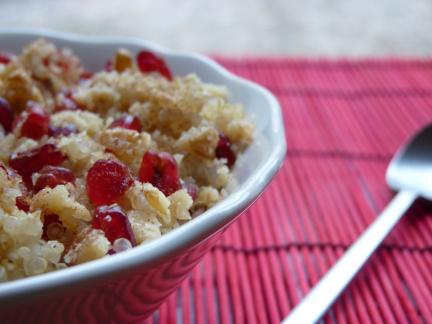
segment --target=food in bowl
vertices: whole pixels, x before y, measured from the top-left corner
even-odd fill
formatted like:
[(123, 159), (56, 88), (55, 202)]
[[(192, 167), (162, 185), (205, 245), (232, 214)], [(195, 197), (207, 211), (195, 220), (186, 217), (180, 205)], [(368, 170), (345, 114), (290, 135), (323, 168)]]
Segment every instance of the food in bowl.
[(254, 125), (246, 119), (241, 105), (229, 103), (224, 87), (202, 83), (197, 76), (175, 77), (161, 58), (148, 51), (139, 52), (135, 59), (128, 50), (119, 49), (101, 72), (91, 73), (85, 70), (78, 59), (71, 51), (41, 39), (27, 45), (20, 55), (1, 54), (0, 59), (0, 184), (0, 281), (7, 281), (51, 271), (115, 254), (158, 237), (195, 217), (214, 205), (227, 194), (226, 188), (231, 181), (231, 170), (237, 158), (252, 142)]

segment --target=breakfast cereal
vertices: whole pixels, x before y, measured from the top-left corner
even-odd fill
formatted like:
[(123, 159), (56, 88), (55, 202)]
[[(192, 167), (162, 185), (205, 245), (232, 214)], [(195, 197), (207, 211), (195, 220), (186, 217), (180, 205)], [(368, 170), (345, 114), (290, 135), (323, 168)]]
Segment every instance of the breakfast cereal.
[(251, 143), (254, 127), (246, 118), (241, 105), (229, 103), (225, 87), (203, 83), (196, 75), (174, 76), (161, 58), (148, 51), (141, 51), (135, 57), (127, 49), (118, 49), (102, 71), (91, 73), (85, 70), (79, 59), (71, 50), (57, 47), (51, 42), (41, 39), (28, 44), (19, 55), (0, 54), (0, 282), (36, 275), (115, 254), (159, 237), (202, 213), (224, 197), (236, 159)]

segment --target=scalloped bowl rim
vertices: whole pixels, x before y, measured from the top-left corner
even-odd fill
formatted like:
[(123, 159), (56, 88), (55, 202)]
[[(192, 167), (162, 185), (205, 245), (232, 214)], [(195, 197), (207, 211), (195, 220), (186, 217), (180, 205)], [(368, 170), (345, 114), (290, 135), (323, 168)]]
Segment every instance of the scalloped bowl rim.
[(96, 45), (114, 45), (120, 43), (141, 46), (161, 54), (166, 58), (182, 56), (194, 59), (208, 66), (225, 79), (235, 83), (251, 92), (257, 92), (263, 96), (268, 103), (274, 148), (268, 158), (256, 172), (242, 184), (241, 188), (201, 215), (159, 238), (114, 256), (97, 260), (62, 270), (0, 284), (0, 301), (6, 301), (15, 300), (26, 295), (49, 291), (59, 287), (72, 286), (77, 283), (92, 282), (99, 279), (108, 278), (116, 273), (133, 268), (153, 266), (162, 260), (192, 245), (217, 232), (221, 226), (230, 222), (256, 199), (271, 180), (283, 162), (286, 151), (286, 146), (281, 111), (278, 101), (268, 90), (252, 82), (236, 76), (214, 61), (200, 54), (183, 51), (172, 50), (145, 40), (134, 37), (112, 36), (88, 36), (42, 29), (0, 28), (0, 37), (9, 35), (39, 37), (46, 37), (56, 40), (64, 40), (69, 42)]

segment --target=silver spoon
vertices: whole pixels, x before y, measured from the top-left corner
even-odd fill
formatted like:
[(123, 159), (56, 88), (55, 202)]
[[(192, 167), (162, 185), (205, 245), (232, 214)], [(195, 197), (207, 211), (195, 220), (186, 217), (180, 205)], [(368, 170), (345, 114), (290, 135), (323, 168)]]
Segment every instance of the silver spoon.
[(404, 146), (402, 146), (393, 158), (387, 169), (386, 178), (388, 185), (394, 190), (399, 191), (386, 208), (337, 262), (282, 323), (287, 324), (305, 324), (317, 322), (345, 288), (412, 204), (416, 198), (422, 197), (432, 201), (432, 124), (423, 129)]

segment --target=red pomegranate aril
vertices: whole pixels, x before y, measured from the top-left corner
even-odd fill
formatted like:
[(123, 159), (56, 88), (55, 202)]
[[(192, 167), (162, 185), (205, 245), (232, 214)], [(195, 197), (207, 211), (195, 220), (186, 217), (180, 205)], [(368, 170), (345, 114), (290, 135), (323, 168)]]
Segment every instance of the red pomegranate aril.
[(127, 114), (115, 120), (110, 124), (109, 128), (116, 128), (116, 127), (128, 129), (133, 130), (137, 130), (135, 131), (141, 132), (142, 128), (140, 120), (135, 116), (129, 115)]
[(63, 185), (67, 183), (75, 183), (75, 177), (73, 173), (69, 169), (61, 167), (53, 166), (44, 166), (39, 172), (39, 176), (36, 181), (34, 185), (35, 191), (39, 191), (47, 187), (53, 188), (58, 185)]
[(27, 115), (22, 125), (21, 130), (21, 135), (30, 138), (37, 140), (48, 133), (48, 129), (50, 121), (50, 117), (48, 113), (43, 109), (43, 107), (38, 104), (32, 104), (25, 112)]
[(58, 126), (50, 125), (48, 131), (48, 136), (53, 137), (65, 136), (69, 136), (71, 134), (79, 133), (77, 127), (73, 124), (66, 124), (62, 126)]
[(15, 198), (16, 202), (16, 205), (18, 209), (23, 211), (25, 212), (29, 212), (30, 208), (28, 198), (27, 198), (23, 196), (19, 196)]
[(215, 150), (215, 154), (218, 159), (222, 159), (223, 158), (227, 160), (227, 163), (228, 167), (232, 167), (234, 164), (236, 160), (236, 156), (231, 147), (231, 143), (229, 139), (223, 134), (219, 134), (219, 140), (217, 146)]
[(48, 67), (50, 64), (50, 58), (51, 57), (47, 56), (43, 58), (42, 63), (44, 66)]
[(0, 97), (0, 123), (5, 131), (7, 133), (11, 131), (12, 125), (14, 118), (14, 116), (13, 111), (8, 102), (6, 99)]
[(0, 52), (0, 64), (7, 64), (11, 61), (14, 56), (15, 55), (10, 53), (4, 52)]
[(45, 144), (41, 146), (27, 151), (12, 154), (9, 159), (9, 166), (18, 172), (22, 176), (25, 181), (35, 172), (41, 170), (44, 166), (49, 165), (57, 166), (61, 164), (66, 158), (58, 149), (55, 144)]
[(80, 79), (83, 80), (87, 80), (93, 77), (94, 74), (92, 72), (88, 71), (83, 71), (80, 76)]
[(60, 238), (64, 235), (65, 229), (58, 215), (54, 214), (46, 214), (45, 216), (44, 214), (43, 225), (43, 231), (42, 238), (46, 240), (56, 240)]
[(172, 80), (172, 73), (166, 65), (165, 61), (151, 52), (147, 51), (141, 51), (137, 54), (137, 58), (136, 58), (138, 66), (141, 72), (145, 73), (154, 72), (158, 72), (168, 80)]
[(150, 150), (145, 153), (142, 160), (139, 172), (139, 179), (143, 182), (148, 182), (155, 186), (167, 196), (168, 196), (176, 191), (180, 188), (180, 183), (179, 174), (176, 161), (172, 155), (166, 152), (162, 152), (158, 153)]
[(129, 221), (126, 215), (121, 208), (117, 205), (113, 205), (111, 206), (101, 206), (97, 208), (92, 222), (92, 226), (94, 229), (98, 229), (102, 230), (109, 241), (113, 244), (118, 239), (123, 238), (129, 240), (134, 247), (137, 244)]
[(119, 198), (124, 195), (128, 188), (132, 185), (133, 181), (128, 169), (124, 164), (113, 160), (102, 159), (95, 162), (89, 170), (87, 174), (87, 190), (90, 201), (96, 205), (107, 205), (115, 202)]

